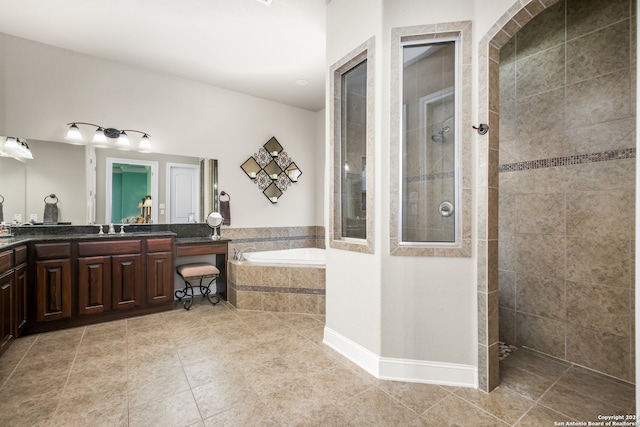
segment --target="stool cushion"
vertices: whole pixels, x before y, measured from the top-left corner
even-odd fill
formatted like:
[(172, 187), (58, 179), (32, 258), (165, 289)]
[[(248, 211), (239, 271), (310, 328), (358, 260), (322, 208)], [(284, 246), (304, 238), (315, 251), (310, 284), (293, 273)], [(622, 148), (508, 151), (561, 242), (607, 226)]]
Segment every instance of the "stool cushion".
[(209, 276), (213, 275), (217, 275), (220, 273), (219, 269), (212, 265), (207, 263), (191, 263), (189, 264), (184, 264), (177, 267), (177, 271), (181, 276), (186, 277)]

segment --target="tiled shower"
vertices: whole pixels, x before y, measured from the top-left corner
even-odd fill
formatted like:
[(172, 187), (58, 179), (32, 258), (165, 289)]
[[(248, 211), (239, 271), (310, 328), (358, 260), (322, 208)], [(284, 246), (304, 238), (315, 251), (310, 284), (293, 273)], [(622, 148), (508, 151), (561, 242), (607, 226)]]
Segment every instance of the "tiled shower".
[(500, 51), (499, 290), (500, 340), (519, 345), (628, 381), (634, 382), (634, 328), (635, 109), (636, 27), (635, 0), (561, 0), (528, 22)]

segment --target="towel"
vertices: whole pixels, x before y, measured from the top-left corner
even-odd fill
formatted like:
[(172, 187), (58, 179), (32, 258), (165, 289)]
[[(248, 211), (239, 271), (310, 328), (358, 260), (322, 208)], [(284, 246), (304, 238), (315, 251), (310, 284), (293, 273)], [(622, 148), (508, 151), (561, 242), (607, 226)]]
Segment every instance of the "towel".
[[(223, 219), (222, 225), (227, 225), (227, 226), (231, 225), (230, 206), (230, 198), (229, 194), (224, 191), (221, 191), (219, 199), (219, 212)], [(221, 200), (222, 196), (226, 196), (226, 200)]]
[(227, 226), (231, 225), (230, 216), (230, 200), (225, 200), (227, 201), (220, 201), (220, 214), (222, 215), (223, 219), (222, 225), (226, 225)]
[[(45, 208), (43, 218), (43, 223), (48, 225), (57, 224), (58, 222), (58, 208), (57, 204), (58, 200), (54, 193), (49, 196), (45, 197)], [(51, 203), (46, 201), (48, 197), (55, 199), (55, 202)]]
[(0, 202), (0, 222), (3, 222), (4, 221), (3, 212), (3, 204), (4, 203)]

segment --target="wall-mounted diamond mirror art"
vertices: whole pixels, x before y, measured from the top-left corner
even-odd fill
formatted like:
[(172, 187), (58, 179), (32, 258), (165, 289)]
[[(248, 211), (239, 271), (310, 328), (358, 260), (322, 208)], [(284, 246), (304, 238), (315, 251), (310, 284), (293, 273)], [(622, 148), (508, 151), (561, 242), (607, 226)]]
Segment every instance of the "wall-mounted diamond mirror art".
[(268, 141), (256, 153), (242, 164), (241, 168), (251, 180), (255, 183), (271, 203), (277, 204), (278, 200), (291, 184), (297, 182), (302, 173), (298, 166), (292, 160), (284, 150), (282, 146), (274, 136)]

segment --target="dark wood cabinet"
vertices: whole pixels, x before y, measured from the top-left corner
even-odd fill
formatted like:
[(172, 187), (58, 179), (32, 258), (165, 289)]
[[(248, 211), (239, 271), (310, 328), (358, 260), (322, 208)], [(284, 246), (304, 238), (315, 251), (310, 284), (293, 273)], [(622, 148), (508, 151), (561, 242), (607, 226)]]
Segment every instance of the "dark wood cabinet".
[(147, 294), (147, 303), (152, 304), (159, 304), (173, 301), (174, 297), (174, 271), (173, 248), (173, 242), (166, 239), (154, 239), (148, 241), (147, 268), (147, 278), (146, 282)]
[(158, 304), (167, 302), (173, 300), (173, 266), (172, 255), (169, 251), (164, 253), (158, 253), (148, 254), (147, 259), (147, 279), (146, 283), (147, 289), (147, 302), (150, 304)]
[(14, 274), (13, 270), (9, 270), (0, 275), (0, 353), (3, 353), (9, 346), (11, 341), (14, 337), (14, 326), (13, 303), (14, 281)]
[(140, 306), (142, 305), (143, 291), (143, 283), (142, 276), (143, 266), (141, 254), (132, 254), (128, 255), (116, 255), (112, 257), (111, 262), (112, 266), (111, 275), (111, 287), (112, 309), (128, 309)]
[(14, 263), (15, 267), (14, 272), (14, 329), (15, 338), (21, 336), (26, 330), (28, 323), (28, 287), (27, 264), (27, 245), (14, 248)]
[(78, 314), (83, 315), (87, 315), (101, 313), (109, 309), (111, 305), (109, 292), (110, 288), (111, 258), (103, 256), (97, 257), (84, 257), (78, 259)]
[(141, 237), (129, 235), (124, 237), (83, 238), (29, 243), (29, 270), (33, 276), (29, 281), (28, 302), (36, 307), (35, 313), (29, 314), (28, 333), (41, 332), (167, 310), (173, 307), (174, 261), (173, 257), (174, 237)]
[(35, 317), (38, 322), (54, 321), (71, 317), (72, 311), (71, 278), (71, 245), (68, 241), (58, 243), (38, 243), (33, 246), (35, 265), (35, 278), (36, 310)]
[(0, 355), (8, 348), (12, 341), (23, 333), (27, 325), (27, 309), (28, 305), (27, 296), (27, 281), (26, 246), (21, 246), (14, 249), (6, 250), (0, 253)]
[(71, 317), (71, 259), (53, 259), (51, 260), (41, 260), (35, 262), (36, 280), (36, 318), (38, 322), (52, 321)]
[(79, 315), (99, 313), (114, 309), (122, 310), (136, 307), (141, 305), (142, 289), (143, 284), (142, 277), (143, 266), (142, 259), (142, 240), (137, 239), (133, 240), (127, 240), (103, 242), (84, 242), (78, 243), (78, 255), (95, 255), (88, 257), (79, 257), (78, 262), (78, 283)]
[(19, 337), (25, 332), (28, 322), (28, 292), (27, 269), (27, 263), (23, 263), (15, 268), (14, 275), (14, 329), (15, 337)]

